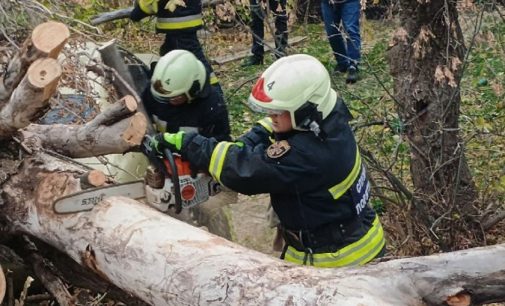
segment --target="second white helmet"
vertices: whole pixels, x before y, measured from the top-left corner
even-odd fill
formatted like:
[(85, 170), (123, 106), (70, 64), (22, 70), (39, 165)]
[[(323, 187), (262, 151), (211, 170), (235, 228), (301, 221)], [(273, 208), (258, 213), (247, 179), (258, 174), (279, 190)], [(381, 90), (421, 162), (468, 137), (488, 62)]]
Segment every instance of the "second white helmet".
[(253, 88), (248, 100), (248, 103), (252, 110), (268, 114), (286, 111), (290, 112), (293, 128), (299, 130), (308, 130), (310, 122), (318, 120), (314, 116), (317, 114), (321, 120), (327, 117), (335, 105), (337, 98), (337, 94), (331, 87), (330, 77), (325, 67), (314, 57), (304, 54), (297, 54), (281, 58), (276, 61), (264, 71)]
[(167, 101), (171, 98), (184, 94), (188, 97), (188, 101), (194, 99), (201, 91), (205, 85), (207, 75), (205, 68), (202, 62), (198, 60), (194, 54), (185, 50), (174, 50), (161, 57), (155, 67), (151, 80), (151, 92), (157, 100)]

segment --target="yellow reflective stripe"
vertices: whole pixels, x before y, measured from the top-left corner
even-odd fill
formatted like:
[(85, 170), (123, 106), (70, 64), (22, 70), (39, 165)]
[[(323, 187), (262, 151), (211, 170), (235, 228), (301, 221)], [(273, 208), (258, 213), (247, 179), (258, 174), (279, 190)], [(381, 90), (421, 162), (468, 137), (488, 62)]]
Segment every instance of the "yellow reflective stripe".
[(270, 117), (266, 117), (256, 122), (261, 125), (270, 133), (274, 132), (273, 131), (272, 123), (272, 119)]
[(157, 131), (162, 133), (166, 132), (166, 122), (160, 119), (155, 115), (153, 115), (153, 120), (155, 124)]
[[(381, 251), (385, 244), (384, 233), (381, 225), (377, 216), (376, 217), (372, 226), (367, 233), (359, 240), (341, 249), (334, 253), (321, 253), (313, 254), (313, 265), (316, 267), (337, 267), (363, 265), (372, 260)], [(305, 252), (301, 252), (290, 246), (287, 250), (285, 256), (285, 260), (291, 262), (302, 265), (305, 257)], [(310, 258), (307, 258), (307, 263), (310, 263)]]
[(183, 17), (165, 18), (157, 18), (156, 28), (160, 29), (164, 29), (168, 30), (181, 29), (196, 27), (202, 25), (203, 25), (203, 20), (201, 14), (197, 14), (195, 15), (187, 16)]
[(219, 83), (219, 81), (217, 77), (214, 72), (211, 72), (210, 75), (210, 81), (209, 81), (211, 85), (214, 85)]
[(359, 151), (357, 147), (355, 162), (353, 168), (348, 176), (340, 183), (330, 188), (329, 191), (335, 200), (341, 197), (352, 185), (355, 181), (359, 175), (361, 167), (361, 159)]
[(141, 0), (138, 2), (141, 10), (145, 13), (151, 15), (157, 13), (158, 9), (158, 0)]
[(221, 142), (217, 144), (212, 153), (209, 168), (209, 172), (213, 177), (216, 180), (220, 183), (222, 183), (220, 179), (220, 177), (226, 154), (230, 146), (234, 144), (235, 143), (229, 142)]

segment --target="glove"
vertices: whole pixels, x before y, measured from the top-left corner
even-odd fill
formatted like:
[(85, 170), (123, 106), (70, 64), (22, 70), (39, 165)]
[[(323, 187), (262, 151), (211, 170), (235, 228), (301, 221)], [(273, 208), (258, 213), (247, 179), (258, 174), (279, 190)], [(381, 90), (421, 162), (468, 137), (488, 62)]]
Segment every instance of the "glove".
[(184, 131), (180, 131), (177, 133), (160, 133), (150, 138), (149, 142), (149, 146), (154, 150), (163, 155), (163, 149), (167, 148), (173, 152), (179, 152), (182, 146), (184, 134)]

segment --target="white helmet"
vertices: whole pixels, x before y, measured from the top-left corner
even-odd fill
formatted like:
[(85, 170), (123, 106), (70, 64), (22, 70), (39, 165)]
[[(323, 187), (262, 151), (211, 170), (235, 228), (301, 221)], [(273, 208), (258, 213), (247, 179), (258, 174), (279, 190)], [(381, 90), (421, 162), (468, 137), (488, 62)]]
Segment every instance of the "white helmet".
[(184, 94), (188, 97), (188, 102), (196, 97), (204, 87), (206, 79), (206, 71), (202, 62), (197, 59), (195, 55), (188, 51), (184, 50), (174, 50), (161, 57), (155, 67), (151, 80), (151, 92), (156, 100), (167, 101), (171, 98)]
[(303, 54), (298, 54), (280, 58), (264, 71), (253, 88), (248, 100), (249, 107), (254, 111), (270, 114), (286, 111), (290, 112), (293, 128), (299, 130), (312, 130), (313, 123), (320, 124), (321, 120), (327, 117), (335, 105), (337, 98), (337, 94), (331, 87), (330, 77), (325, 67), (315, 58), (311, 56)]

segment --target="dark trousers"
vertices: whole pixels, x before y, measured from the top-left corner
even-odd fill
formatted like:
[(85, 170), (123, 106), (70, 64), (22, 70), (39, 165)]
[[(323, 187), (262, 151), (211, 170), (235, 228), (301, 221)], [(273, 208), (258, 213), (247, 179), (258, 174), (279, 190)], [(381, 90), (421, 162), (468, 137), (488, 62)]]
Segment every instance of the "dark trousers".
[(203, 49), (198, 39), (196, 31), (189, 31), (185, 32), (170, 32), (165, 35), (165, 39), (163, 43), (160, 48), (160, 57), (171, 51), (177, 49), (181, 49), (186, 50), (193, 53), (204, 65), (210, 78), (210, 83), (223, 97), (223, 92), (220, 85), (218, 80), (214, 72), (203, 51)]
[[(278, 53), (276, 53), (277, 57), (282, 56), (287, 44), (288, 39), (287, 24), (286, 0), (267, 0), (271, 12), (275, 19), (275, 46)], [(253, 43), (251, 51), (253, 55), (259, 58), (262, 58), (264, 54), (264, 20), (266, 11), (261, 6), (261, 0), (250, 0), (251, 13), (252, 17), (251, 29), (253, 33)]]

